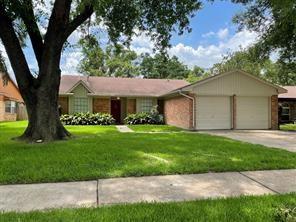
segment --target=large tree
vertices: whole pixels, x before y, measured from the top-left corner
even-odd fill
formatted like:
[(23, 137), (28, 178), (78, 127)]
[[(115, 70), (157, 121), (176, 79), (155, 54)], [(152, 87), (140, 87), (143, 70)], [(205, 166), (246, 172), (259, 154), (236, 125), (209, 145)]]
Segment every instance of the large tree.
[(171, 79), (182, 79), (187, 78), (188, 75), (190, 71), (187, 66), (180, 62), (176, 56), (172, 56), (172, 57), (169, 56), (164, 53), (158, 53), (153, 56), (147, 53), (146, 53), (141, 56), (141, 60), (142, 60), (139, 67), (140, 71), (140, 74), (145, 78)]
[(282, 63), (294, 63), (295, 67), (296, 55), (296, 0), (230, 0), (235, 3), (241, 3), (246, 6), (246, 10), (234, 17), (234, 22), (239, 24), (241, 29), (246, 28), (259, 34), (259, 40), (256, 46), (260, 47), (260, 51), (261, 56), (267, 56), (274, 51), (278, 51), (280, 59)]
[[(94, 15), (96, 24), (103, 23), (106, 27), (111, 41), (115, 42), (122, 40), (128, 43), (135, 31), (147, 33), (156, 43), (156, 47), (162, 49), (169, 45), (170, 36), (173, 31), (177, 31), (181, 35), (185, 30), (190, 31), (189, 24), (189, 20), (193, 13), (201, 7), (201, 2), (194, 0), (84, 0), (54, 0), (52, 7), (40, 7), (44, 1), (42, 0), (0, 0), (0, 37), (7, 53), (20, 90), (27, 107), (29, 122), (28, 126), (24, 133), (20, 138), (32, 141), (42, 140), (47, 141), (62, 139), (66, 138), (70, 135), (63, 126), (59, 119), (58, 104), (58, 94), (61, 74), (60, 65), (61, 53), (69, 36), (83, 24)], [(20, 39), (19, 32), (27, 34), (30, 40), (37, 62), (39, 68), (36, 76), (32, 74), (24, 54)], [(40, 31), (40, 26), (46, 24), (44, 36)], [(48, 17), (45, 15), (50, 10)]]
[(78, 71), (86, 75), (93, 76), (123, 77), (133, 77), (138, 75), (138, 71), (136, 64), (137, 55), (135, 51), (129, 49), (125, 46), (120, 44), (110, 44), (105, 47), (105, 50), (103, 50), (95, 36), (90, 35), (78, 42), (81, 47), (83, 56), (78, 66)]

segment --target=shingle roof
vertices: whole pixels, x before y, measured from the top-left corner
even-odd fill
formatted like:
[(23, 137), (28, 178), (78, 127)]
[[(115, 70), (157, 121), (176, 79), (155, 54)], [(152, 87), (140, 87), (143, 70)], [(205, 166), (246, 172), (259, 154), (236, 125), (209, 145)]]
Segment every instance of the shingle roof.
[(183, 80), (156, 79), (125, 78), (105, 77), (90, 77), (74, 75), (63, 75), (61, 79), (60, 89), (59, 93), (64, 94), (71, 93), (71, 90), (77, 85), (79, 81), (82, 81), (90, 90), (92, 94), (104, 96), (138, 96), (157, 97), (167, 93), (178, 88), (188, 85), (188, 82)]
[(286, 93), (285, 93), (278, 95), (278, 98), (288, 98), (292, 99), (290, 98), (296, 99), (296, 86), (286, 86), (282, 87), (284, 88), (289, 91)]

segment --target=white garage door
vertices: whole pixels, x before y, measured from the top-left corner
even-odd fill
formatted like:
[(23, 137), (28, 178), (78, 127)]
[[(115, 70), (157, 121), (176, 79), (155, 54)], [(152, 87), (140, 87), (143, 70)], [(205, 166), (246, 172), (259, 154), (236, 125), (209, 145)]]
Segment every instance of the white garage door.
[(201, 96), (197, 98), (196, 111), (197, 112), (196, 119), (196, 128), (199, 129), (231, 129), (231, 108), (230, 97), (218, 96), (217, 97), (211, 96)]
[(236, 128), (239, 129), (268, 129), (269, 127), (269, 105), (268, 98), (270, 97), (237, 97), (237, 111)]

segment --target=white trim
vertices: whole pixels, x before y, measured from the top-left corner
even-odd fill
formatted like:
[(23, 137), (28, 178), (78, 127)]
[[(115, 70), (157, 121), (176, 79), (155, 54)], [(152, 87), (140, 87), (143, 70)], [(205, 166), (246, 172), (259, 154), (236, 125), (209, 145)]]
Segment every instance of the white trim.
[(89, 93), (94, 93), (85, 83), (83, 80), (79, 80), (75, 85), (66, 92), (66, 94), (71, 93), (74, 94), (72, 93), (73, 91), (73, 90), (81, 84), (87, 89)]

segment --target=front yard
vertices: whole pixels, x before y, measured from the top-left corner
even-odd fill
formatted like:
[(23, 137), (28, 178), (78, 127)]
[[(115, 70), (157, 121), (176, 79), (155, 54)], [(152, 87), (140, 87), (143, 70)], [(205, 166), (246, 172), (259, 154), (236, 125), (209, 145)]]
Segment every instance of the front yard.
[(27, 183), (87, 180), (111, 177), (152, 175), (171, 174), (199, 173), (213, 171), (217, 172), (226, 171), (258, 170), (269, 169), (281, 169), (296, 168), (296, 154), (283, 150), (267, 148), (263, 146), (244, 143), (221, 137), (192, 133), (181, 132), (175, 133), (119, 133), (114, 126), (76, 126), (66, 127), (77, 137), (68, 141), (63, 141), (46, 144), (26, 144), (9, 139), (22, 134), (27, 122), (16, 122), (14, 123), (0, 123), (0, 184)]
[(182, 129), (177, 127), (166, 125), (128, 125), (128, 127), (136, 132), (180, 132), (184, 130)]
[[(289, 207), (292, 209), (296, 204), (296, 194), (288, 194), (284, 195), (272, 195), (257, 197), (243, 197), (212, 200), (201, 200), (188, 202), (172, 203), (155, 203), (149, 204), (145, 203), (139, 204), (124, 205), (110, 206), (98, 208), (65, 209), (41, 212), (17, 213), (12, 213), (0, 214), (0, 221), (11, 222), (33, 222), (37, 221), (50, 222), (67, 222), (78, 221), (83, 222), (108, 221), (112, 222), (117, 221), (165, 221), (169, 222), (190, 221), (209, 221), (213, 222), (244, 221), (260, 222), (273, 221), (285, 221), (285, 217), (283, 211), (277, 210), (280, 208)], [(294, 215), (290, 213), (287, 221), (296, 221), (290, 218)], [(294, 216), (295, 218), (295, 209)]]

